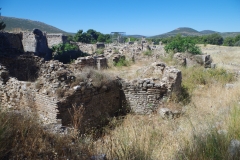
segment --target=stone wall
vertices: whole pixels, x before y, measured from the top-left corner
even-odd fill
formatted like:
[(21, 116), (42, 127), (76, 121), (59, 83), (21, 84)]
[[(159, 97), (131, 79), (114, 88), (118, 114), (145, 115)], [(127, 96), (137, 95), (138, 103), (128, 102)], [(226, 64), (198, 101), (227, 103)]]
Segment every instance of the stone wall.
[(66, 36), (62, 34), (49, 34), (49, 33), (46, 35), (47, 39), (48, 46), (50, 49), (53, 45), (57, 45), (61, 43), (66, 43), (67, 41), (67, 36)]
[(9, 76), (14, 77), (15, 77), (19, 80), (24, 81), (35, 81), (38, 77), (39, 71), (41, 67), (41, 66), (44, 62), (45, 61), (41, 58), (30, 53), (26, 54), (22, 54), (15, 57), (1, 57), (0, 60), (0, 65), (1, 65), (5, 66), (9, 73)]
[(149, 114), (155, 112), (157, 108), (159, 108), (166, 100), (168, 98), (171, 96), (171, 93), (176, 92), (180, 93), (181, 87), (181, 71), (173, 67), (166, 67), (165, 64), (161, 63), (155, 63), (151, 66), (156, 68), (153, 68), (149, 67), (153, 74), (154, 73), (160, 72), (157, 77), (153, 78), (145, 78), (137, 79), (129, 81), (122, 81), (122, 88), (126, 98), (128, 105), (134, 113), (143, 114)]
[(23, 47), (21, 42), (22, 38), (22, 34), (20, 33), (14, 33), (0, 32), (0, 48), (9, 48), (18, 50), (23, 51)]
[(106, 69), (108, 67), (107, 62), (107, 61), (106, 57), (101, 56), (97, 57), (99, 56), (88, 56), (86, 57), (82, 57), (76, 58), (78, 59), (74, 61), (76, 62), (74, 62), (78, 69), (79, 68), (90, 67), (97, 68), (98, 70), (102, 69)]
[(61, 122), (61, 119), (57, 119), (57, 117), (59, 113), (58, 106), (58, 102), (57, 98), (48, 96), (48, 95), (37, 92), (35, 92), (35, 96), (34, 101), (35, 108), (37, 111), (40, 119), (46, 124), (57, 123)]
[(25, 52), (32, 52), (37, 56), (42, 57), (46, 60), (48, 60), (52, 58), (51, 52), (48, 47), (47, 41), (46, 34), (41, 31), (37, 29), (34, 29), (33, 32), (23, 32), (23, 36), (22, 40), (23, 48)]
[(34, 34), (30, 32), (23, 32), (23, 37), (22, 41), (23, 47), (25, 52), (36, 52), (37, 41)]

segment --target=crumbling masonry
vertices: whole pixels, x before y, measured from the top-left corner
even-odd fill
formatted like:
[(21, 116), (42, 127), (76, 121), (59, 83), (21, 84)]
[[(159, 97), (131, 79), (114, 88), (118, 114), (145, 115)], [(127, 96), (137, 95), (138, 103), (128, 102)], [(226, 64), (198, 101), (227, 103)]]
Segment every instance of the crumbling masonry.
[[(56, 61), (44, 61), (45, 56), (43, 50), (47, 51), (42, 43), (38, 49), (39, 42), (37, 41), (47, 35), (38, 33), (37, 37), (31, 33), (16, 34), (4, 33), (0, 33), (0, 40), (6, 45), (0, 45), (0, 96), (1, 109), (18, 112), (37, 112), (41, 121), (45, 124), (60, 123), (63, 125), (68, 125), (72, 123), (73, 106), (80, 106), (84, 107), (82, 122), (80, 128), (85, 133), (90, 126), (97, 128), (105, 124), (110, 117), (118, 115), (121, 112), (125, 112), (129, 106), (133, 112), (140, 114), (150, 114), (163, 104), (164, 100), (174, 91), (179, 92), (181, 84), (181, 72), (175, 68), (166, 66), (164, 63), (155, 63), (149, 68), (145, 69), (144, 73), (150, 71), (157, 76), (152, 78), (146, 77), (130, 81), (110, 76), (102, 82), (90, 77), (95, 71), (86, 72), (82, 70), (88, 66), (100, 69), (107, 67), (106, 57), (88, 57), (78, 58), (74, 64), (66, 64)], [(103, 77), (100, 72), (95, 75)], [(24, 54), (23, 50), (30, 51)], [(48, 42), (43, 40), (46, 46)]]

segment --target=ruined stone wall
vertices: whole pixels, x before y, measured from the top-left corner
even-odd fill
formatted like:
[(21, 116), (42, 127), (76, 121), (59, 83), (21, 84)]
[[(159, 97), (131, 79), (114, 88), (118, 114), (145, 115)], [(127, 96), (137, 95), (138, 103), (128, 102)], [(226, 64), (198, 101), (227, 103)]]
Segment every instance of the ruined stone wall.
[(149, 114), (156, 111), (156, 109), (162, 105), (166, 100), (166, 99), (170, 97), (172, 92), (180, 93), (181, 87), (181, 82), (182, 78), (181, 75), (181, 71), (173, 67), (168, 67), (163, 63), (153, 63), (152, 66), (148, 67), (148, 68), (141, 71), (145, 76), (150, 75), (146, 77), (154, 77), (152, 78), (142, 78), (129, 81), (122, 81), (122, 87), (124, 94), (125, 94), (128, 105), (134, 113), (143, 114)]
[(21, 40), (22, 40), (22, 34), (20, 33), (14, 33), (0, 32), (0, 48), (8, 48), (17, 50), (22, 51), (23, 51), (23, 48)]
[(102, 87), (96, 87), (91, 84), (91, 82), (86, 83), (82, 82), (78, 86), (74, 86), (75, 90), (72, 94), (59, 102), (58, 106), (59, 110), (59, 114), (58, 118), (62, 120), (62, 125), (67, 125), (71, 124), (72, 120), (72, 116), (74, 113), (73, 106), (79, 107), (82, 106), (84, 110), (81, 114), (82, 117), (81, 122), (81, 126), (78, 127), (84, 132), (88, 130), (87, 129), (91, 128), (95, 128), (103, 126), (108, 121), (110, 117), (116, 116), (116, 115), (122, 108), (121, 100), (122, 100), (120, 93), (120, 87), (117, 81), (112, 81), (111, 84), (100, 86)]
[(96, 51), (96, 44), (88, 44), (80, 42), (71, 42), (69, 43), (74, 44), (78, 46), (79, 50), (80, 50), (85, 53), (92, 54)]
[(106, 57), (99, 56), (101, 57), (95, 56), (96, 57), (90, 56), (86, 56), (88, 57), (82, 57), (76, 58), (78, 59), (74, 61), (76, 62), (74, 62), (78, 69), (79, 68), (90, 67), (97, 68), (98, 70), (102, 69), (106, 69), (108, 67), (107, 62), (107, 61)]
[(57, 116), (58, 112), (57, 107), (57, 99), (48, 95), (39, 93), (36, 91), (34, 83), (19, 81), (18, 80), (14, 78), (10, 78), (7, 83), (2, 89), (1, 87), (1, 108), (10, 111), (19, 111), (23, 110), (29, 112), (29, 113), (33, 113), (37, 112), (40, 119), (43, 123), (48, 124), (53, 123), (57, 123)]
[(46, 37), (46, 34), (41, 31), (38, 29), (34, 29), (33, 32), (23, 32), (23, 36), (22, 40), (23, 48), (25, 52), (32, 52), (37, 56), (42, 57), (46, 60), (50, 60), (52, 57), (51, 51), (49, 50)]
[(49, 33), (45, 36), (47, 37), (48, 47), (50, 48), (55, 45), (61, 44), (62, 43), (66, 43), (67, 41), (67, 36), (66, 36), (62, 34), (49, 34)]
[(61, 119), (57, 119), (57, 115), (59, 114), (58, 107), (58, 102), (57, 98), (48, 96), (48, 95), (37, 92), (35, 92), (34, 104), (36, 109), (38, 113), (39, 118), (46, 124), (54, 123), (58, 123), (61, 122)]
[(1, 65), (5, 66), (9, 73), (9, 76), (14, 77), (15, 77), (19, 80), (24, 81), (35, 81), (38, 77), (39, 76), (38, 74), (42, 64), (44, 63), (44, 60), (41, 58), (30, 53), (28, 54), (22, 54), (15, 57), (1, 57), (0, 60), (0, 65)]
[(25, 52), (36, 52), (37, 40), (38, 39), (36, 39), (34, 34), (30, 32), (23, 32), (23, 37), (22, 41), (23, 47)]

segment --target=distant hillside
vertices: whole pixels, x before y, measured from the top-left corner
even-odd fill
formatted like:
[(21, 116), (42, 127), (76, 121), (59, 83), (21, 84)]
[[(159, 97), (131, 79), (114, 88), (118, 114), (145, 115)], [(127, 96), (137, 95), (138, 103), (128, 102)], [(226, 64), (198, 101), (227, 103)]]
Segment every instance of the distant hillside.
[(178, 34), (185, 36), (198, 36), (202, 34), (196, 30), (195, 30), (191, 28), (185, 27), (181, 27), (179, 28), (178, 28), (172, 31), (159, 35), (151, 37), (152, 38), (160, 38), (167, 37), (176, 36)]
[(180, 27), (182, 28), (178, 28), (172, 31), (162, 34), (150, 37), (148, 38), (161, 38), (175, 36), (179, 34), (183, 36), (199, 36), (212, 34), (216, 33), (220, 34), (223, 38), (228, 37), (233, 37), (239, 34), (240, 34), (240, 32), (225, 32), (221, 33), (216, 31), (209, 30), (205, 30), (201, 31), (200, 32), (191, 28), (185, 27)]
[(43, 31), (50, 33), (59, 33), (68, 34), (68, 33), (62, 30), (52, 26), (44, 23), (43, 22), (28, 20), (30, 19), (23, 19), (19, 18), (9, 17), (2, 16), (2, 18), (4, 22), (6, 25), (5, 31), (27, 31), (25, 30), (31, 31), (35, 28), (37, 28)]
[(139, 38), (145, 37), (147, 36), (139, 35), (126, 35), (126, 37), (130, 37)]
[(204, 35), (205, 33), (206, 35), (209, 34), (220, 33), (215, 31), (209, 30), (204, 30), (199, 32)]
[(235, 36), (240, 34), (240, 32), (223, 32), (219, 34), (224, 38), (229, 37), (235, 37)]

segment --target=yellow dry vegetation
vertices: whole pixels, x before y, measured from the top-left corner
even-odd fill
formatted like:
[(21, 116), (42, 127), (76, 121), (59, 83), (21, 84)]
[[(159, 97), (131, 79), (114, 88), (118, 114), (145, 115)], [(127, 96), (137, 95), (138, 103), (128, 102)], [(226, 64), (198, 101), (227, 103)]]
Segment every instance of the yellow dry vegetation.
[[(202, 68), (181, 68), (183, 75), (183, 85), (188, 88), (191, 96), (191, 100), (189, 104), (183, 105), (179, 102), (169, 102), (165, 107), (173, 108), (181, 106), (183, 113), (180, 118), (169, 120), (163, 120), (158, 114), (148, 115), (139, 115), (129, 114), (124, 119), (118, 120), (114, 119), (111, 123), (116, 128), (112, 129), (106, 128), (107, 135), (95, 142), (93, 152), (98, 153), (105, 153), (109, 159), (140, 159), (149, 160), (192, 159), (231, 159), (234, 157), (229, 157), (228, 147), (232, 139), (240, 138), (240, 126), (236, 125), (240, 123), (240, 94), (240, 81), (233, 76), (232, 71), (240, 70), (240, 66), (230, 64), (240, 64), (240, 51), (239, 47), (228, 47), (208, 45), (206, 47), (201, 46), (203, 53), (207, 53), (211, 55), (214, 61), (217, 65), (217, 69), (206, 71)], [(123, 69), (113, 71), (123, 75), (127, 78), (137, 77), (137, 73), (133, 74), (135, 69), (149, 64), (148, 60), (145, 64), (143, 61), (133, 65), (125, 73)], [(224, 85), (231, 82), (234, 86), (233, 88), (228, 88)]]

